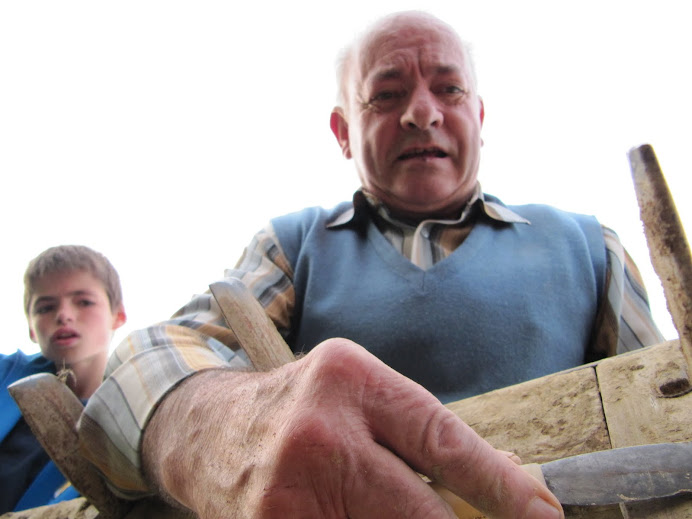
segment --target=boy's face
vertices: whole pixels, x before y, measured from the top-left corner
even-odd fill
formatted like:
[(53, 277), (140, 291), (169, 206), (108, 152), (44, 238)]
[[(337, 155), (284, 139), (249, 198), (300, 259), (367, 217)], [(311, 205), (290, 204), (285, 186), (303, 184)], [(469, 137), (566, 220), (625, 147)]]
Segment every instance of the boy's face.
[(126, 318), (123, 308), (119, 308), (112, 312), (107, 294), (101, 282), (87, 271), (66, 271), (48, 274), (40, 279), (35, 285), (35, 290), (30, 302), (28, 319), (31, 339), (39, 344), (43, 355), (61, 367), (63, 363), (69, 366), (98, 357), (107, 356), (113, 331), (123, 324)]

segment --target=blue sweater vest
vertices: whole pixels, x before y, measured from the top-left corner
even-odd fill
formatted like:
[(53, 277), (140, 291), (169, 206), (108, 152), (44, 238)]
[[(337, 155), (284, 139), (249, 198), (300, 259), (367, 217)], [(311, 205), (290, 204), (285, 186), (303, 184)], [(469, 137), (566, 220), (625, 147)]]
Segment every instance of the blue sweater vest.
[(329, 337), (344, 337), (357, 342), (394, 369), (424, 386), (445, 403), (583, 364), (604, 284), (606, 261), (602, 229), (595, 218), (563, 212), (547, 206), (532, 205), (509, 208), (530, 221), (531, 225), (498, 222), (481, 216), (466, 240), (451, 255), (424, 272), (396, 251), (372, 222), (329, 229), (325, 225), (348, 206), (345, 202), (332, 211), (311, 208), (273, 220), (274, 230), (294, 270), (296, 305), (289, 343), (295, 351), (307, 351)]

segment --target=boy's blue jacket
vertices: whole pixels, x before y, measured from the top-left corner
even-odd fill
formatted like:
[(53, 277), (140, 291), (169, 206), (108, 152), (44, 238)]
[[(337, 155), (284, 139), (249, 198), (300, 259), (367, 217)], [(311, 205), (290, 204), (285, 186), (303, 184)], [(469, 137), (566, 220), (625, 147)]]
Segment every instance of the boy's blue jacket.
[[(21, 417), (21, 412), (7, 389), (8, 385), (22, 378), (35, 374), (47, 372), (55, 373), (54, 364), (40, 354), (27, 355), (20, 351), (10, 355), (0, 355), (0, 446), (10, 432), (15, 426)], [(39, 473), (30, 486), (16, 505), (14, 510), (18, 511), (63, 501), (79, 497), (79, 493), (71, 485), (56, 496), (56, 492), (67, 483), (65, 478), (60, 472), (52, 461), (49, 461)]]

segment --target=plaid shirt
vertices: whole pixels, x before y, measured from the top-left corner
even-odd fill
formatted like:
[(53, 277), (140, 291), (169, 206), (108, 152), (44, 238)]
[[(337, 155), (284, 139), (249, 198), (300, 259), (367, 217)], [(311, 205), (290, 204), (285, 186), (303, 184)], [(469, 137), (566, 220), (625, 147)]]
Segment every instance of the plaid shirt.
[[(107, 372), (110, 376), (92, 397), (80, 422), (80, 435), (84, 452), (110, 480), (118, 492), (126, 496), (138, 496), (149, 491), (140, 470), (139, 447), (143, 429), (160, 399), (185, 378), (202, 369), (218, 367), (246, 367), (247, 360), (223, 318), (212, 296), (208, 292), (194, 298), (168, 321), (133, 333), (122, 342), (111, 357)], [(412, 225), (393, 218), (382, 204), (361, 189), (355, 193), (353, 207), (336, 217), (328, 226), (356, 225), (364, 218), (373, 218), (381, 232), (396, 249), (422, 269), (427, 269), (453, 252), (469, 234), (478, 218), (485, 217), (518, 225), (531, 225), (528, 221), (501, 204), (486, 201), (479, 187), (457, 220), (426, 220)], [(593, 360), (665, 341), (651, 317), (647, 296), (640, 274), (614, 232), (604, 227), (607, 261), (605, 296), (598, 314), (592, 342), (588, 346), (586, 360)], [(290, 328), (295, 302), (292, 270), (270, 224), (255, 236), (236, 266), (225, 272), (225, 277), (240, 278), (260, 302), (281, 333), (286, 334)]]

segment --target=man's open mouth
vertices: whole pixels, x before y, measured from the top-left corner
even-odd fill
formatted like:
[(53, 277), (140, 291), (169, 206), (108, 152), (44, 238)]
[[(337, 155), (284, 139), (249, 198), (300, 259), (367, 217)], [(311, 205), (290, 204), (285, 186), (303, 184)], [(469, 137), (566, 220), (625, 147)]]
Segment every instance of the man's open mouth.
[(443, 158), (447, 157), (447, 153), (438, 148), (433, 147), (431, 148), (423, 148), (408, 150), (404, 153), (399, 156), (397, 160), (405, 160), (419, 158)]

